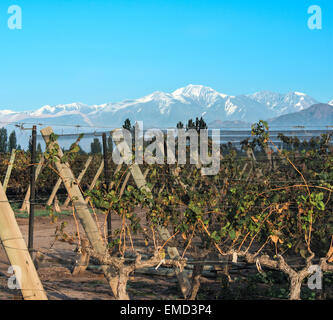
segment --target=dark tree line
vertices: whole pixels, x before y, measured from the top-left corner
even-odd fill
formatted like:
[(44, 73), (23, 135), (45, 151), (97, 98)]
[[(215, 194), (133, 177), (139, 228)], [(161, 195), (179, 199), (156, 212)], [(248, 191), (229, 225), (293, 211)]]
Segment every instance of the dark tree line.
[(1, 128), (0, 131), (0, 153), (3, 153), (10, 152), (14, 149), (21, 150), (21, 146), (19, 145), (17, 145), (17, 141), (16, 134), (14, 130), (10, 133), (9, 137), (8, 138), (7, 129), (5, 128)]
[[(7, 128), (0, 128), (0, 153), (11, 152), (13, 149), (22, 150), (21, 146), (17, 142), (16, 132), (13, 130), (8, 137)], [(201, 116), (200, 120), (197, 116), (194, 122), (191, 118), (188, 122), (186, 126), (186, 130), (193, 129), (198, 131), (201, 129), (207, 129), (207, 125)], [(94, 138), (90, 146), (90, 154), (102, 154), (102, 146), (101, 142), (99, 138)], [(136, 129), (137, 131), (138, 129), (136, 125), (132, 125), (130, 120), (126, 119), (123, 124), (123, 128), (129, 130), (133, 135)], [(107, 139), (107, 144), (108, 152), (112, 153), (113, 149), (113, 142), (110, 134)], [(40, 143), (38, 143), (37, 148), (37, 153), (42, 153), (42, 148)], [(177, 128), (184, 128), (184, 124), (178, 121)], [(29, 140), (28, 151), (31, 151), (31, 137)], [(86, 154), (86, 152), (80, 147), (79, 154)]]
[[(194, 129), (199, 132), (201, 128), (202, 129), (206, 129), (208, 128), (206, 123), (201, 116), (200, 120), (197, 116), (195, 121), (194, 121), (191, 119), (189, 119), (187, 124), (186, 126), (186, 130)], [(182, 122), (178, 122), (177, 124), (177, 128), (179, 129), (183, 129), (184, 128), (184, 124)]]
[[(102, 152), (102, 145), (99, 138), (94, 138), (93, 142), (91, 143), (91, 147), (90, 154), (101, 154)], [(113, 149), (113, 143), (111, 135), (110, 134), (107, 138), (107, 149), (109, 153), (112, 153)], [(84, 152), (82, 149), (80, 150), (83, 152)]]

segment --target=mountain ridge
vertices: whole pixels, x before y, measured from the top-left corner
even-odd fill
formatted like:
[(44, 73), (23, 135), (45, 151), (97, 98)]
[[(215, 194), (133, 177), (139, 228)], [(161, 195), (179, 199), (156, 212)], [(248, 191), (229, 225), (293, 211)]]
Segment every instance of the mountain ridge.
[(9, 110), (0, 110), (0, 121), (9, 123), (13, 122), (35, 120), (41, 119), (51, 124), (69, 116), (79, 122), (72, 125), (99, 126), (118, 127), (122, 125), (127, 117), (132, 121), (143, 121), (145, 126), (166, 127), (173, 127), (180, 121), (184, 122), (191, 118), (203, 117), (208, 124), (214, 121), (226, 121), (255, 122), (261, 119), (272, 119), (282, 115), (304, 110), (319, 102), (304, 93), (296, 91), (284, 94), (267, 91), (258, 92), (251, 94), (234, 96), (219, 92), (207, 86), (191, 84), (177, 89), (170, 93), (158, 91), (137, 99), (123, 100), (123, 101), (98, 105), (89, 105), (79, 102), (52, 106), (46, 105), (34, 111), (17, 112)]
[(275, 126), (283, 125), (286, 126), (324, 126), (333, 125), (333, 105), (327, 104), (319, 103), (301, 111), (284, 115), (268, 120), (268, 124)]

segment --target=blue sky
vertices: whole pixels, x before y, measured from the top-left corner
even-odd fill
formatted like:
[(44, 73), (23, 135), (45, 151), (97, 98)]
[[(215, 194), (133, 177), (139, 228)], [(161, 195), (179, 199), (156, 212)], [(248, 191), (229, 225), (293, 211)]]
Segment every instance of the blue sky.
[[(234, 0), (205, 1), (159, 0), (150, 1), (140, 0), (133, 1), (37, 0), (0, 0), (0, 109), (7, 108), (18, 110), (32, 110), (46, 104), (81, 102), (89, 104), (98, 104), (140, 97), (157, 90), (169, 92), (191, 83), (210, 86), (220, 92), (235, 95), (267, 90), (280, 92), (299, 91), (304, 92), (323, 102), (333, 99), (333, 0), (254, 1)], [(8, 7), (14, 3), (22, 7), (22, 30), (8, 30)], [(309, 5), (320, 5), (322, 12), (322, 30), (310, 30), (307, 25)]]

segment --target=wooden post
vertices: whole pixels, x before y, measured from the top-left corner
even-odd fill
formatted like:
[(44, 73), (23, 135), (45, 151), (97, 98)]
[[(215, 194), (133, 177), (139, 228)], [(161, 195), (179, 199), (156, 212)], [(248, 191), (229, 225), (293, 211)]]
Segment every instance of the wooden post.
[[(110, 173), (109, 169), (108, 160), (107, 154), (108, 154), (106, 137), (106, 133), (103, 133), (102, 137), (103, 145), (103, 149), (104, 169), (104, 180), (106, 188), (106, 192), (110, 191), (109, 190), (110, 178)], [(108, 243), (111, 243), (112, 239), (112, 230), (111, 213), (109, 212), (107, 216), (107, 235)]]
[(59, 201), (56, 195), (54, 198), (54, 202), (53, 207), (55, 212), (60, 213), (61, 213), (61, 210), (59, 205)]
[(29, 220), (28, 241), (28, 248), (31, 255), (32, 257), (33, 253), (33, 242), (34, 222), (34, 218), (35, 196), (35, 191), (36, 173), (36, 169), (35, 165), (36, 161), (36, 140), (37, 129), (35, 125), (34, 125), (32, 129), (32, 140), (31, 149), (30, 180), (30, 207)]
[[(72, 201), (74, 207), (82, 225), (86, 233), (88, 239), (93, 249), (99, 254), (104, 256), (107, 252), (107, 248), (99, 233), (98, 227), (94, 220), (82, 194), (78, 186), (75, 182), (76, 180), (70, 168), (68, 163), (61, 163), (60, 160), (56, 160), (55, 163), (58, 172)], [(106, 265), (102, 265), (101, 268), (112, 289), (115, 296), (117, 296), (118, 278), (112, 273), (113, 271)], [(56, 141), (49, 144), (50, 139), (49, 138), (53, 131), (51, 127), (48, 127), (40, 130), (48, 148), (52, 148), (53, 146), (59, 143)], [(61, 160), (63, 153), (60, 147), (58, 147), (58, 156)]]
[(47, 202), (47, 206), (51, 206), (58, 190), (61, 184), (62, 180), (60, 177), (59, 177), (55, 185), (49, 198)]
[[(97, 181), (103, 170), (104, 166), (104, 162), (102, 159), (102, 161), (99, 168), (98, 167), (98, 171), (96, 173), (94, 178), (93, 179), (93, 180), (90, 185), (88, 190), (91, 191), (95, 186)], [(86, 204), (87, 202), (88, 204), (89, 198), (88, 196), (85, 200)]]
[(9, 260), (14, 269), (17, 265), (20, 269), (21, 277), (17, 274), (18, 280), (23, 297), (26, 300), (47, 300), (47, 296), (44, 290), (41, 282), (26, 245), (21, 232), (19, 228), (13, 211), (11, 207), (1, 184), (0, 182), (0, 238)]
[[(47, 202), (47, 205), (50, 206), (52, 204), (58, 190), (61, 184), (62, 180), (60, 177), (59, 177), (57, 181)], [(79, 145), (78, 144), (80, 140), (80, 138), (76, 140), (75, 145)], [(69, 196), (66, 200), (66, 202), (68, 198), (68, 200), (67, 205), (64, 206), (67, 206), (70, 200), (69, 201)]]
[[(30, 184), (29, 186), (25, 196), (22, 206), (20, 210), (21, 211), (23, 211), (28, 210), (29, 213), (29, 206), (30, 190)], [(40, 160), (36, 169), (35, 176), (36, 181), (41, 171), (42, 167), (44, 163), (44, 157), (43, 154)]]
[(16, 149), (12, 149), (10, 161), (7, 170), (6, 175), (4, 180), (3, 187), (4, 191), (6, 192), (6, 191), (11, 174), (11, 173), (15, 159), (16, 153)]
[[(81, 180), (82, 182), (83, 177), (85, 174), (92, 160), (92, 156), (89, 156), (82, 171), (80, 173), (79, 177), (77, 179), (77, 183), (80, 184)], [(67, 197), (67, 198), (64, 203), (64, 207), (67, 207), (68, 206), (70, 201), (70, 197)]]

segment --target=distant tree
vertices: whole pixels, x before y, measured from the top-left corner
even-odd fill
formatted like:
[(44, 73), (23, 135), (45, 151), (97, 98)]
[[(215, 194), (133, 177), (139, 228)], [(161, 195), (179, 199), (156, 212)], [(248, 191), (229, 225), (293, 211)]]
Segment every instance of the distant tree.
[(93, 142), (91, 144), (91, 154), (100, 154), (102, 151), (102, 147), (100, 142), (98, 138), (94, 138)]
[(107, 144), (108, 152), (111, 153), (113, 152), (113, 144), (112, 137), (110, 134), (109, 137), (107, 139)]
[(17, 140), (15, 131), (13, 130), (10, 135), (9, 137), (8, 146), (8, 151), (11, 152), (12, 152), (13, 149), (17, 149)]
[[(188, 120), (188, 123), (186, 127), (187, 130), (194, 129), (199, 132), (201, 128), (202, 129), (206, 129), (208, 128), (206, 123), (201, 116), (200, 120), (197, 116), (194, 123), (194, 121), (192, 119)], [(178, 128), (178, 125), (177, 126)]]
[(183, 129), (184, 127), (184, 125), (180, 120), (177, 124), (177, 128), (179, 129)]
[(188, 119), (188, 123), (186, 127), (186, 130), (195, 129), (195, 124), (191, 118), (189, 121)]
[(27, 151), (31, 153), (32, 151), (32, 139), (30, 135), (28, 145), (28, 150)]
[(7, 152), (7, 129), (5, 128), (1, 128), (0, 131), (0, 152), (4, 153)]
[(201, 117), (199, 121), (198, 122), (198, 126), (197, 126), (199, 130), (202, 129), (207, 129), (208, 127), (206, 123), (202, 117)]
[(20, 144), (17, 146), (17, 150), (22, 150), (22, 148)]
[(128, 118), (124, 121), (123, 128), (130, 131), (132, 130), (131, 122)]
[(42, 144), (38, 143), (37, 148), (37, 153), (42, 153), (42, 150), (41, 145)]

